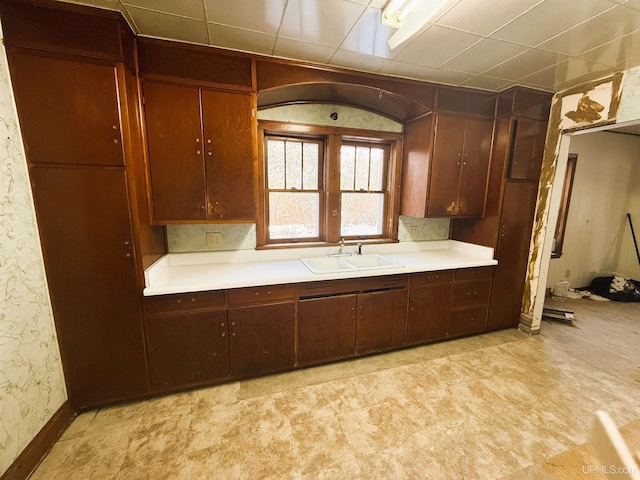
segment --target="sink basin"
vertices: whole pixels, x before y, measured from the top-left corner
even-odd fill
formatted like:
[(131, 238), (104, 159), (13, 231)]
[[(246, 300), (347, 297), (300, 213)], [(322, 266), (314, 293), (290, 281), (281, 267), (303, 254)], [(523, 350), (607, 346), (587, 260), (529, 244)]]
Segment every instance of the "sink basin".
[(368, 254), (366, 255), (357, 255), (341, 257), (331, 257), (327, 256), (319, 257), (302, 258), (300, 259), (314, 274), (331, 273), (335, 273), (347, 271), (352, 271), (399, 267), (404, 267), (381, 255), (375, 254)]
[(397, 263), (387, 258), (380, 255), (374, 254), (368, 254), (366, 255), (358, 255), (349, 257), (346, 261), (352, 265), (356, 268), (361, 269), (382, 268), (399, 266)]
[(345, 257), (331, 257), (325, 256), (323, 257), (301, 258), (300, 260), (314, 273), (335, 273), (337, 272), (353, 270), (355, 267), (345, 262)]

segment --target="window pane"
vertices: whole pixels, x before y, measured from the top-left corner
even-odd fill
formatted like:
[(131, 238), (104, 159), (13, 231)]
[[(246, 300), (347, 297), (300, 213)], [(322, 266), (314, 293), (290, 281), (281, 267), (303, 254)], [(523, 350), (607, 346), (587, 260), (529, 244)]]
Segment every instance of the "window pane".
[(268, 187), (269, 189), (284, 189), (284, 141), (276, 140), (269, 140), (267, 143)]
[(289, 189), (293, 188), (298, 189), (302, 189), (302, 143), (298, 142), (286, 141), (286, 188)]
[(356, 147), (356, 169), (355, 190), (369, 190), (369, 154), (371, 149), (366, 147)]
[(318, 181), (319, 155), (319, 144), (315, 143), (304, 143), (303, 150), (303, 189), (317, 190), (319, 186)]
[(269, 192), (269, 239), (315, 238), (319, 236), (319, 193), (288, 192)]
[(351, 146), (341, 146), (340, 171), (340, 190), (353, 190), (354, 186), (355, 151), (355, 147)]
[(371, 151), (370, 174), (370, 184), (369, 189), (374, 190), (381, 191), (383, 188), (383, 175), (384, 167), (383, 169), (384, 150), (380, 148), (372, 148)]
[(384, 203), (384, 194), (372, 193), (343, 193), (341, 205), (341, 236), (350, 236), (377, 235), (382, 234)]

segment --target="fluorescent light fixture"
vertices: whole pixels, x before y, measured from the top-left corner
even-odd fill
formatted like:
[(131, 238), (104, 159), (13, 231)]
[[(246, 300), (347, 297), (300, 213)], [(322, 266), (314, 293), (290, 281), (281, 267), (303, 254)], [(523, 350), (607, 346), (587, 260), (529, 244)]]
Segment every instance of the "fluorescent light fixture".
[(399, 30), (388, 40), (389, 48), (393, 49), (416, 34), (431, 18), (449, 2), (449, 0), (391, 0), (387, 6), (382, 11), (382, 22)]

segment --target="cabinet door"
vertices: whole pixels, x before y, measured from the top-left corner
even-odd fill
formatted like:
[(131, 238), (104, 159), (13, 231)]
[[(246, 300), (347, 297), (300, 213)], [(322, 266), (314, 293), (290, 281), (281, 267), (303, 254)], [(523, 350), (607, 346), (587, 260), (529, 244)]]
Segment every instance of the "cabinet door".
[(150, 174), (153, 214), (155, 221), (178, 220), (206, 220), (206, 188), (204, 158), (201, 125), (199, 89), (187, 87), (146, 82), (144, 86), (145, 117)]
[(450, 302), (451, 294), (451, 283), (444, 283), (442, 284), (435, 284), (412, 287), (410, 290), (409, 308), (407, 324), (407, 343), (410, 344), (424, 342), (438, 339), (446, 337), (449, 320), (451, 306)]
[(465, 119), (461, 118), (439, 115), (436, 120), (436, 126), (429, 184), (428, 207), (428, 216), (451, 216), (456, 213), (457, 207), (464, 138)]
[(294, 367), (295, 361), (294, 332), (295, 324), (295, 302), (282, 303), (233, 308), (228, 309), (230, 354), (230, 369), (232, 376), (244, 376), (262, 373), (267, 373)]
[(407, 315), (407, 290), (393, 290), (378, 292), (358, 294), (358, 313), (356, 331), (356, 351), (360, 354), (389, 349), (403, 344), (405, 338)]
[(491, 148), (493, 124), (489, 121), (473, 120), (468, 119), (465, 124), (464, 139), (464, 150), (462, 160), (462, 168), (460, 180), (457, 215), (482, 215), (484, 211)]
[(487, 324), (487, 306), (480, 306), (471, 308), (456, 310), (452, 312), (448, 331), (448, 336), (455, 336), (476, 333), (486, 330)]
[(356, 295), (341, 296), (303, 300), (299, 302), (298, 313), (299, 331), (298, 335), (299, 347), (299, 364), (310, 364), (335, 359), (353, 356), (355, 352), (356, 315)]
[(24, 142), (29, 163), (100, 165), (124, 165), (117, 92), (116, 71), (114, 66), (94, 64), (39, 56), (12, 51), (10, 56), (11, 72)]
[(211, 220), (238, 220), (255, 221), (255, 187), (254, 182), (257, 157), (255, 134), (255, 120), (253, 116), (253, 99), (251, 95), (202, 90), (202, 111), (204, 120), (206, 171), (208, 202), (208, 215)]
[(498, 264), (495, 271), (492, 290), (488, 324), (489, 328), (515, 326), (519, 323), (520, 317), (531, 235), (535, 210), (538, 187), (538, 183), (512, 182), (507, 181), (505, 185), (500, 231), (496, 253)]
[(515, 139), (513, 149), (509, 174), (511, 179), (532, 180), (539, 180), (546, 139), (547, 122), (521, 118), (514, 121), (517, 122), (514, 126), (515, 130)]
[(148, 317), (146, 323), (149, 354), (149, 365), (152, 388), (159, 390), (193, 385), (225, 378), (229, 375), (229, 358), (227, 332), (227, 320), (226, 309), (215, 311), (177, 314), (164, 316)]
[(125, 171), (121, 168), (83, 167), (59, 167), (32, 165), (30, 169), (36, 210), (49, 288), (69, 398), (72, 408), (77, 409), (99, 405), (149, 393), (140, 301), (140, 296), (132, 245), (133, 240)]

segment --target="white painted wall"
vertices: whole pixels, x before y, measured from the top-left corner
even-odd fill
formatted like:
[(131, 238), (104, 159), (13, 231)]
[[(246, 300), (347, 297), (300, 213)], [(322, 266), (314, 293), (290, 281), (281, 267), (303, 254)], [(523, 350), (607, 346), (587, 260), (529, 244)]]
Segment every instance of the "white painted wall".
[(10, 83), (5, 49), (1, 46), (0, 51), (0, 434), (0, 477), (64, 402), (67, 398), (49, 298), (24, 152)]
[(547, 282), (547, 288), (560, 281), (569, 281), (571, 287), (581, 287), (589, 285), (592, 278), (606, 272), (618, 271), (627, 261), (628, 252), (622, 253), (625, 243), (626, 213), (631, 203), (632, 194), (640, 195), (637, 178), (640, 161), (640, 138), (606, 132), (598, 132), (572, 136), (569, 151), (578, 154), (578, 158), (566, 230), (562, 258), (551, 260)]
[[(640, 264), (636, 254), (630, 227), (626, 221), (621, 241), (619, 255), (616, 267), (616, 271), (625, 277), (634, 279), (640, 281)], [(640, 141), (639, 139), (637, 154), (637, 158), (630, 179), (630, 190), (627, 205), (625, 211), (631, 214), (638, 248), (640, 249)]]

